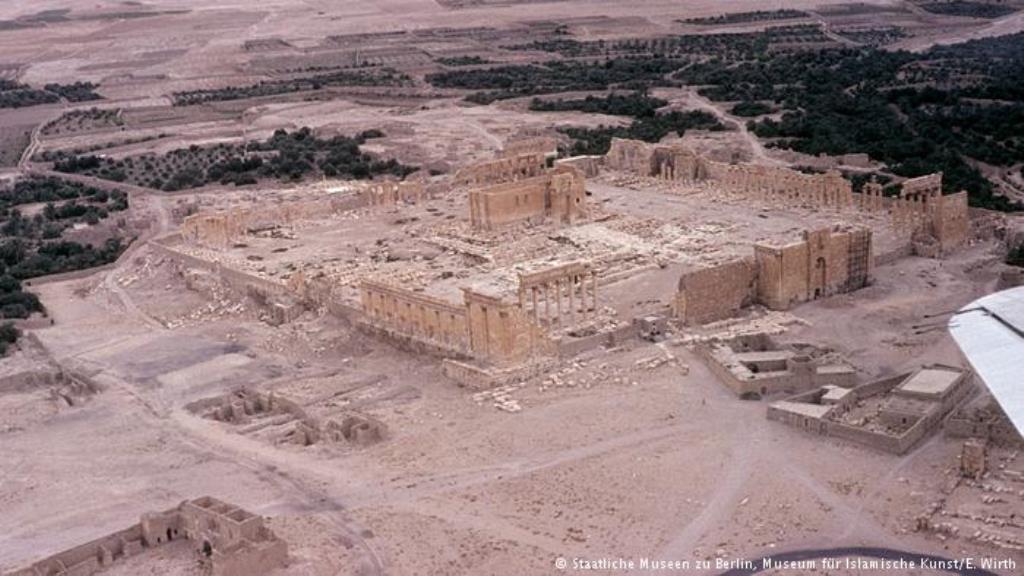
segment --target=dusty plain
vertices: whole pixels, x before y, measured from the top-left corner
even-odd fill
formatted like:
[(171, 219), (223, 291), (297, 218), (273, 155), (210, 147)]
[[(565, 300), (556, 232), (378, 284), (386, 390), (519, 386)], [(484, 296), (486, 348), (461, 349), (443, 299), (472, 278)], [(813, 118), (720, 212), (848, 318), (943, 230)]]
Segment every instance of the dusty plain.
[[(556, 560), (619, 558), (724, 562), (795, 550), (866, 546), (956, 558), (1013, 559), (1019, 568), (993, 572), (1019, 575), (1024, 553), (969, 537), (974, 523), (948, 538), (916, 529), (941, 496), (945, 507), (1007, 518), (1024, 515), (1021, 465), (1012, 449), (993, 448), (1006, 492), (989, 501), (982, 488), (955, 485), (962, 441), (937, 433), (901, 457), (801, 432), (765, 418), (766, 401), (743, 401), (726, 389), (683, 341), (759, 323), (778, 329), (779, 337), (837, 350), (866, 382), (934, 362), (965, 365), (945, 330), (920, 331), (928, 316), (957, 308), (997, 288), (1002, 270), (1000, 240), (982, 233), (944, 260), (910, 256), (877, 266), (871, 286), (775, 312), (754, 307), (741, 317), (694, 331), (677, 326), (663, 344), (636, 339), (583, 352), (499, 392), (467, 390), (443, 374), (440, 359), (400, 349), (325, 311), (311, 311), (276, 327), (243, 293), (192, 290), (180, 265), (146, 243), (177, 228), (185, 212), (258, 203), (261, 192), (306, 195), (315, 182), (237, 190), (217, 185), (179, 193), (133, 189), (129, 228), (139, 237), (117, 263), (99, 270), (30, 282), (49, 314), (28, 327), (50, 361), (89, 376), (97, 390), (63, 397), (47, 387), (0, 390), (0, 570), (12, 570), (137, 522), (140, 515), (207, 494), (267, 517), (267, 525), (289, 545), (289, 562), (276, 575), (557, 574)], [(477, 55), (498, 62), (530, 61), (531, 54), (507, 51), (467, 30), (487, 26), (515, 38), (531, 38), (539, 20), (565, 23), (578, 38), (625, 38), (685, 31), (676, 19), (762, 9), (758, 0), (694, 1), (433, 2), (428, 0), (219, 2), (171, 1), (126, 2), (41, 1), (0, 3), (0, 21), (67, 9), (71, 13), (40, 26), (0, 30), (0, 65), (22, 83), (94, 81), (104, 100), (0, 111), (0, 162), (7, 175), (33, 170), (32, 153), (99, 146), (111, 157), (267, 137), (276, 129), (309, 126), (328, 135), (382, 129), (366, 150), (445, 173), (494, 155), (510, 139), (563, 126), (612, 125), (622, 118), (572, 112), (532, 113), (521, 99), (468, 107), (459, 92), (434, 89), (421, 80), (442, 56)], [(795, 238), (801, 230), (852, 220), (873, 228), (876, 255), (895, 249), (896, 237), (885, 218), (723, 199), (710, 192), (605, 172), (586, 181), (587, 202), (610, 220), (581, 226), (574, 243), (588, 249), (587, 226), (687, 230), (687, 241), (665, 248), (653, 232), (637, 250), (656, 260), (658, 250), (675, 250), (672, 271), (745, 253), (753, 242)], [(291, 237), (255, 239), (224, 257), (282, 270), (333, 259), (362, 258), (385, 238), (398, 268), (420, 269), (427, 258), (417, 240), (450, 220), (467, 220), (465, 192), (458, 190), (414, 206), (369, 209), (296, 227)], [(242, 387), (289, 398), (322, 420), (356, 411), (386, 424), (386, 438), (371, 445), (289, 441), (289, 422), (242, 426), (205, 417), (190, 406)], [(415, 78), (413, 87), (326, 88), (321, 92), (172, 107), (169, 94), (284, 78), (301, 66), (336, 66), (354, 57), (374, 58)], [(898, 18), (916, 29), (906, 49), (1024, 29), (1023, 12), (989, 23), (909, 12), (857, 17)], [(624, 319), (669, 306), (675, 282), (656, 266), (601, 287), (608, 314)], [(754, 162), (782, 164), (725, 112), (686, 88), (657, 92), (680, 108), (709, 108), (736, 129), (722, 135), (695, 133), (683, 141)], [(200, 575), (190, 547), (177, 543), (113, 564), (104, 574)], [(40, 126), (71, 108), (121, 108), (124, 125), (47, 134)], [(412, 44), (362, 38), (354, 49), (332, 36), (428, 30)], [(771, 7), (823, 10), (836, 0), (773, 2)], [(10, 367), (40, 360), (21, 350), (1, 361)], [(1007, 541), (1024, 541), (1024, 526), (998, 526)], [(536, 244), (564, 245), (562, 233), (546, 230)], [(645, 367), (668, 349), (676, 360)], [(818, 574), (825, 570), (773, 570), (772, 574)], [(462, 259), (450, 254), (428, 256), (446, 265)], [(683, 573), (725, 573), (714, 566)]]

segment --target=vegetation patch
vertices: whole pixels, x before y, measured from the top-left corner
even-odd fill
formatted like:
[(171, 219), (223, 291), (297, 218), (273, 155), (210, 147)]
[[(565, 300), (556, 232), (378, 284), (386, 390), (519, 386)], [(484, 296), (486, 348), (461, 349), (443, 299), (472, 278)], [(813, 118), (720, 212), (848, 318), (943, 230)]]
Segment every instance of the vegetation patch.
[[(114, 213), (128, 209), (128, 200), (124, 193), (107, 191), (55, 178), (27, 177), (0, 189), (0, 318), (7, 319), (27, 318), (31, 313), (44, 311), (37, 297), (22, 289), (22, 280), (50, 274), (80, 270), (113, 262), (124, 250), (121, 238), (111, 238), (99, 246), (61, 239), (64, 231), (77, 224), (94, 224)], [(13, 343), (17, 335), (0, 325), (0, 339), (7, 344)], [(0, 353), (7, 348), (0, 346)]]
[[(10, 322), (7, 322), (0, 325), (0, 356), (5, 356), (10, 345), (16, 342), (21, 334), (20, 332), (14, 324)], [(2, 298), (4, 294), (0, 293), (0, 298)]]
[(736, 116), (745, 117), (754, 117), (769, 114), (775, 112), (772, 106), (763, 102), (755, 101), (741, 101), (731, 107), (731, 113)]
[(69, 134), (92, 130), (123, 126), (124, 122), (118, 109), (109, 109), (91, 108), (82, 110), (73, 110), (66, 112), (56, 119), (50, 122), (41, 130), (41, 134), (49, 136)]
[(257, 84), (213, 89), (177, 92), (172, 95), (175, 106), (202, 104), (208, 102), (225, 101), (268, 96), (339, 86), (399, 86), (411, 84), (411, 79), (406, 75), (390, 69), (375, 69), (371, 71), (355, 70), (346, 70), (282, 80), (261, 82)]
[(936, 14), (955, 16), (962, 16), (992, 19), (1008, 15), (1015, 12), (1016, 8), (999, 3), (970, 1), (964, 0), (951, 0), (947, 1), (924, 2), (917, 4), (924, 10)]
[(54, 168), (60, 172), (84, 174), (110, 180), (129, 182), (136, 185), (171, 191), (197, 187), (213, 183), (241, 185), (256, 184), (260, 179), (274, 178), (287, 181), (297, 181), (306, 176), (320, 174), (330, 177), (365, 179), (380, 175), (403, 177), (416, 170), (393, 159), (379, 160), (361, 150), (359, 146), (369, 139), (384, 136), (380, 131), (370, 130), (353, 137), (339, 136), (323, 139), (316, 137), (308, 127), (290, 133), (280, 129), (265, 141), (248, 144), (221, 144), (203, 147), (193, 145), (161, 155), (149, 154), (119, 159), (94, 156), (58, 155)]
[(896, 26), (889, 26), (887, 27), (863, 28), (854, 28), (833, 30), (839, 35), (856, 43), (871, 46), (884, 46), (898, 41), (908, 37), (907, 32), (903, 28)]
[(97, 86), (91, 83), (79, 82), (67, 85), (57, 84), (48, 84), (42, 89), (36, 89), (24, 84), (9, 80), (0, 79), (0, 108), (17, 108), (57, 102), (62, 98), (72, 102), (79, 102), (102, 99), (94, 90)]
[(567, 152), (568, 155), (600, 155), (608, 152), (612, 138), (622, 138), (642, 140), (648, 142), (657, 142), (672, 132), (682, 137), (688, 129), (701, 129), (718, 131), (726, 129), (713, 114), (703, 111), (673, 111), (668, 113), (639, 117), (626, 127), (615, 127), (601, 126), (597, 128), (582, 128), (570, 127), (564, 128), (560, 130), (573, 139), (573, 143)]
[(533, 110), (546, 111), (576, 111), (633, 117), (633, 122), (627, 127), (603, 126), (594, 129), (569, 127), (560, 130), (573, 139), (573, 144), (562, 154), (573, 155), (597, 155), (607, 153), (612, 137), (644, 140), (648, 142), (657, 142), (670, 133), (675, 133), (681, 136), (689, 129), (725, 130), (725, 128), (714, 115), (703, 111), (674, 111), (658, 114), (657, 110), (667, 105), (667, 101), (651, 97), (644, 92), (639, 91), (627, 95), (613, 94), (604, 97), (588, 96), (582, 99), (562, 100), (548, 100), (534, 99), (529, 107)]
[(637, 117), (647, 117), (654, 116), (657, 109), (665, 106), (669, 103), (664, 100), (651, 97), (642, 92), (635, 92), (627, 95), (612, 94), (604, 97), (588, 96), (582, 99), (570, 100), (559, 99), (551, 100), (533, 99), (530, 104), (530, 109), (536, 111), (575, 111), (613, 115)]
[(445, 57), (439, 58), (435, 61), (445, 66), (456, 67), (462, 66), (481, 65), (492, 62), (479, 56), (474, 55), (472, 56), (467, 56)]
[(487, 69), (458, 70), (428, 75), (426, 80), (437, 87), (482, 90), (467, 97), (468, 101), (483, 104), (488, 104), (497, 100), (542, 94), (575, 91), (597, 91), (615, 88), (630, 90), (642, 89), (655, 85), (673, 85), (666, 75), (682, 66), (684, 62), (663, 58), (644, 59), (615, 59), (600, 63), (568, 61), (554, 61), (541, 64), (503, 66)]
[(780, 9), (769, 11), (756, 11), (732, 13), (709, 17), (693, 18), (678, 20), (679, 22), (687, 24), (706, 25), (723, 25), (791, 19), (809, 17), (808, 13), (800, 10), (786, 9)]
[(675, 74), (677, 79), (687, 84), (704, 86), (700, 93), (717, 101), (770, 101), (785, 111), (780, 118), (751, 122), (750, 129), (773, 145), (811, 154), (841, 154), (861, 152), (887, 164), (893, 174), (908, 178), (942, 170), (947, 193), (967, 189), (973, 206), (1010, 210), (1021, 207), (994, 193), (994, 187), (977, 168), (978, 162), (1009, 168), (1024, 161), (1024, 88), (1018, 80), (1024, 73), (1024, 33), (935, 48), (921, 54), (865, 49), (828, 50), (783, 54), (769, 60), (732, 61), (716, 59), (687, 66)]
[(504, 47), (511, 50), (536, 50), (557, 53), (565, 57), (602, 56), (606, 58), (636, 56), (646, 56), (678, 58), (682, 57), (711, 56), (734, 58), (754, 58), (784, 47), (790, 49), (802, 45), (835, 44), (822, 30), (819, 24), (796, 24), (770, 27), (761, 31), (741, 33), (696, 34), (648, 38), (584, 41), (562, 38), (535, 41), (530, 43)]
[[(9, 187), (0, 189), (0, 231), (4, 238), (17, 238), (35, 242), (60, 238), (65, 230), (77, 224), (95, 225), (113, 213), (128, 209), (128, 199), (124, 192), (118, 191), (111, 192), (77, 183), (49, 177), (29, 177), (17, 181)], [(25, 215), (24, 210), (31, 212), (31, 216)]]

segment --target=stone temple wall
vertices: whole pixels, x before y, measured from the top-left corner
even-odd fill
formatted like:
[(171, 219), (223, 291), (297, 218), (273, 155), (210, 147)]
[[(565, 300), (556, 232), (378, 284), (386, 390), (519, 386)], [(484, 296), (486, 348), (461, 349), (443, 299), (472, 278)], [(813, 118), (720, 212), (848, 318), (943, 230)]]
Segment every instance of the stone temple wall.
[(698, 269), (681, 275), (677, 294), (673, 305), (675, 316), (688, 325), (700, 325), (732, 317), (738, 314), (740, 310), (756, 302), (757, 269), (753, 258), (743, 258), (717, 266)]
[(472, 164), (459, 169), (455, 174), (454, 181), (455, 186), (463, 186), (467, 185), (482, 186), (510, 182), (541, 175), (546, 168), (547, 162), (545, 154), (533, 152), (504, 157)]
[(539, 222), (546, 221), (568, 224), (583, 218), (586, 213), (586, 197), (583, 173), (571, 166), (561, 165), (540, 175), (512, 182), (508, 182), (471, 190), (469, 196), (470, 219), (475, 228), (489, 230), (517, 222)]
[(688, 324), (703, 324), (734, 316), (743, 308), (756, 303), (777, 310), (787, 310), (795, 304), (840, 293), (853, 291), (870, 284), (874, 268), (871, 229), (858, 227), (849, 229), (828, 228), (804, 232), (802, 241), (781, 246), (754, 245), (754, 256), (689, 272), (681, 276), (673, 307), (676, 316)]

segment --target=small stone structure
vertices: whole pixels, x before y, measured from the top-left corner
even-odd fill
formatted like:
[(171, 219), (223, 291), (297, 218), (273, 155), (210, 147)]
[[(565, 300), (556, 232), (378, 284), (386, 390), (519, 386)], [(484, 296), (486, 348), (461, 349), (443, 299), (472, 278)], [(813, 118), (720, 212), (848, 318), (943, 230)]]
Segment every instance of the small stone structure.
[(363, 415), (353, 414), (344, 417), (340, 423), (333, 420), (329, 421), (325, 429), (327, 435), (333, 440), (339, 441), (343, 440), (359, 446), (368, 446), (384, 440), (386, 433), (386, 427), (380, 420)]
[(183, 502), (175, 508), (164, 512), (144, 514), (139, 523), (125, 529), (43, 559), (26, 568), (8, 572), (3, 576), (48, 576), (61, 575), (88, 576), (98, 573), (119, 559), (140, 554), (175, 540), (185, 539), (192, 543), (208, 574), (212, 576), (256, 576), (267, 573), (287, 563), (287, 544), (265, 526), (263, 518), (211, 497), (203, 497)]
[(734, 316), (743, 308), (753, 304), (762, 304), (773, 310), (787, 310), (798, 303), (859, 289), (870, 283), (874, 267), (871, 229), (837, 226), (804, 232), (801, 241), (784, 245), (755, 244), (753, 258), (742, 258), (715, 266), (690, 271), (681, 276), (673, 306), (675, 316), (687, 324), (704, 324)]
[(712, 340), (698, 344), (695, 350), (711, 371), (723, 384), (739, 396), (746, 398), (756, 398), (781, 392), (794, 392), (817, 386), (827, 385), (849, 387), (856, 383), (856, 370), (840, 361), (833, 355), (809, 345), (792, 344), (788, 345), (777, 344), (768, 334), (759, 333), (726, 340)]
[(646, 316), (634, 319), (638, 335), (640, 339), (650, 342), (658, 342), (662, 340), (666, 337), (668, 330), (668, 319), (662, 315), (654, 315), (650, 316)]
[(991, 394), (986, 392), (977, 396), (956, 409), (950, 415), (945, 421), (944, 430), (947, 435), (954, 438), (977, 439), (987, 444), (1016, 449), (1024, 448), (1024, 439)]
[(976, 480), (981, 480), (987, 469), (987, 447), (984, 441), (973, 440), (968, 440), (963, 443), (960, 458), (960, 473), (961, 477)]
[(842, 438), (896, 454), (903, 454), (938, 427), (945, 416), (965, 399), (973, 391), (970, 372), (954, 367), (936, 364), (925, 366), (911, 373), (881, 380), (850, 389), (826, 386), (771, 404), (767, 416), (771, 420), (779, 421), (809, 432)]
[(275, 443), (287, 443), (308, 446), (316, 444), (322, 440), (345, 441), (361, 446), (366, 446), (384, 440), (387, 428), (383, 422), (366, 415), (351, 413), (344, 415), (340, 423), (333, 419), (328, 419), (325, 424), (310, 415), (300, 404), (275, 393), (261, 393), (245, 387), (241, 387), (221, 396), (199, 400), (186, 405), (188, 410), (211, 419), (239, 426), (242, 434), (254, 433), (271, 428), (285, 430), (276, 434)]

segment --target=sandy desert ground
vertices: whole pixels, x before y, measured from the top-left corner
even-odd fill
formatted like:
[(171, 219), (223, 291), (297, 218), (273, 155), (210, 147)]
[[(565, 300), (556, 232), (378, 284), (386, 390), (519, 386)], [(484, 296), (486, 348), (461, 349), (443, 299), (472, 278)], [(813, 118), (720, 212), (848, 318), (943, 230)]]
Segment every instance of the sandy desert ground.
[[(997, 503), (956, 484), (962, 441), (937, 433), (902, 457), (804, 433), (765, 418), (766, 401), (739, 401), (683, 342), (684, 330), (660, 344), (636, 340), (559, 360), (557, 386), (546, 376), (533, 377), (498, 393), (473, 393), (443, 375), (439, 360), (398, 349), (325, 312), (311, 312), (273, 327), (242, 294), (193, 291), (178, 266), (146, 243), (177, 228), (185, 206), (217, 206), (235, 192), (217, 186), (178, 193), (132, 190), (132, 224), (141, 236), (115, 265), (30, 283), (49, 313), (30, 328), (49, 361), (89, 376), (98, 390), (64, 399), (46, 386), (0, 392), (0, 570), (11, 570), (135, 523), (142, 514), (208, 494), (262, 515), (289, 547), (289, 564), (275, 575), (413, 575), (586, 573), (558, 568), (558, 560), (644, 559), (706, 561), (681, 573), (723, 574), (729, 562), (794, 550), (862, 546), (955, 558), (1013, 560), (1018, 568), (992, 571), (1007, 576), (1021, 573), (1024, 554), (967, 537), (939, 537), (915, 529), (942, 494), (948, 507), (978, 507), (996, 515), (1024, 514), (1024, 502), (1013, 449), (993, 448), (1007, 491)], [(277, 129), (309, 126), (333, 135), (379, 128), (387, 135), (366, 145), (370, 152), (444, 172), (492, 156), (512, 137), (559, 127), (622, 123), (622, 118), (572, 112), (534, 113), (520, 99), (471, 108), (444, 90), (340, 89), (321, 99), (290, 95), (182, 108), (169, 105), (173, 92), (253, 83), (279, 77), (281, 68), (309, 65), (317, 54), (349, 53), (330, 45), (329, 37), (408, 30), (462, 30), (400, 50), (365, 40), (391, 67), (423, 75), (438, 54), (489, 52), (488, 44), (465, 29), (485, 27), (516, 32), (542, 20), (568, 22), (581, 38), (623, 38), (680, 31), (676, 19), (765, 8), (758, 0), (692, 1), (435, 2), (430, 0), (90, 2), (44, 0), (0, 3), (0, 21), (71, 9), (46, 25), (0, 31), (0, 65), (22, 83), (97, 81), (103, 101), (0, 111), (0, 136), (26, 171), (35, 152), (102, 147), (113, 158), (188, 146), (266, 138)], [(759, 310), (717, 330), (767, 321), (788, 341), (812, 342), (843, 354), (864, 382), (934, 362), (964, 364), (948, 333), (914, 329), (931, 314), (958, 308), (995, 289), (1003, 272), (1001, 239), (983, 235), (946, 260), (906, 257), (878, 266), (872, 286), (779, 312)], [(829, 222), (834, 214), (723, 201), (708, 195), (679, 196), (604, 174), (586, 183), (589, 203), (638, 220), (668, 218), (681, 227), (719, 226), (709, 239), (723, 254)], [(265, 421), (249, 428), (207, 418), (189, 407), (243, 387), (279, 394), (326, 418), (355, 410), (386, 424), (386, 439), (369, 446), (324, 441), (307, 446), (288, 440), (288, 426)], [(780, 163), (734, 117), (686, 88), (657, 92), (680, 107), (709, 109), (736, 129), (726, 134), (688, 134), (688, 142), (761, 163)], [(910, 49), (1024, 29), (1022, 12), (989, 23), (948, 21), (931, 29), (927, 16), (909, 12), (918, 33), (899, 45)], [(117, 563), (103, 574), (200, 575), (192, 548), (176, 543)], [(69, 108), (122, 108), (126, 126), (47, 135), (41, 128)], [(667, 305), (667, 288), (645, 276), (612, 284), (604, 296), (624, 309), (632, 298)], [(291, 253), (341, 254), (341, 240), (361, 226), (345, 220), (326, 224)], [(359, 216), (366, 230), (398, 230), (394, 211)], [(840, 568), (768, 570), (767, 574), (866, 574), (875, 572)], [(878, 252), (896, 242), (885, 225), (871, 220)], [(820, 9), (843, 0), (786, 1), (770, 7)], [(254, 41), (283, 41), (289, 47), (271, 55), (244, 47)], [(437, 210), (464, 218), (464, 206), (454, 199)], [(18, 351), (1, 362), (31, 364), (39, 359)], [(668, 350), (677, 360), (651, 368), (642, 366)], [(1011, 537), (1023, 538), (1020, 526), (998, 527)], [(941, 571), (917, 569), (886, 573), (931, 575)], [(522, 411), (499, 409), (510, 398)], [(610, 568), (612, 574), (653, 572)]]

